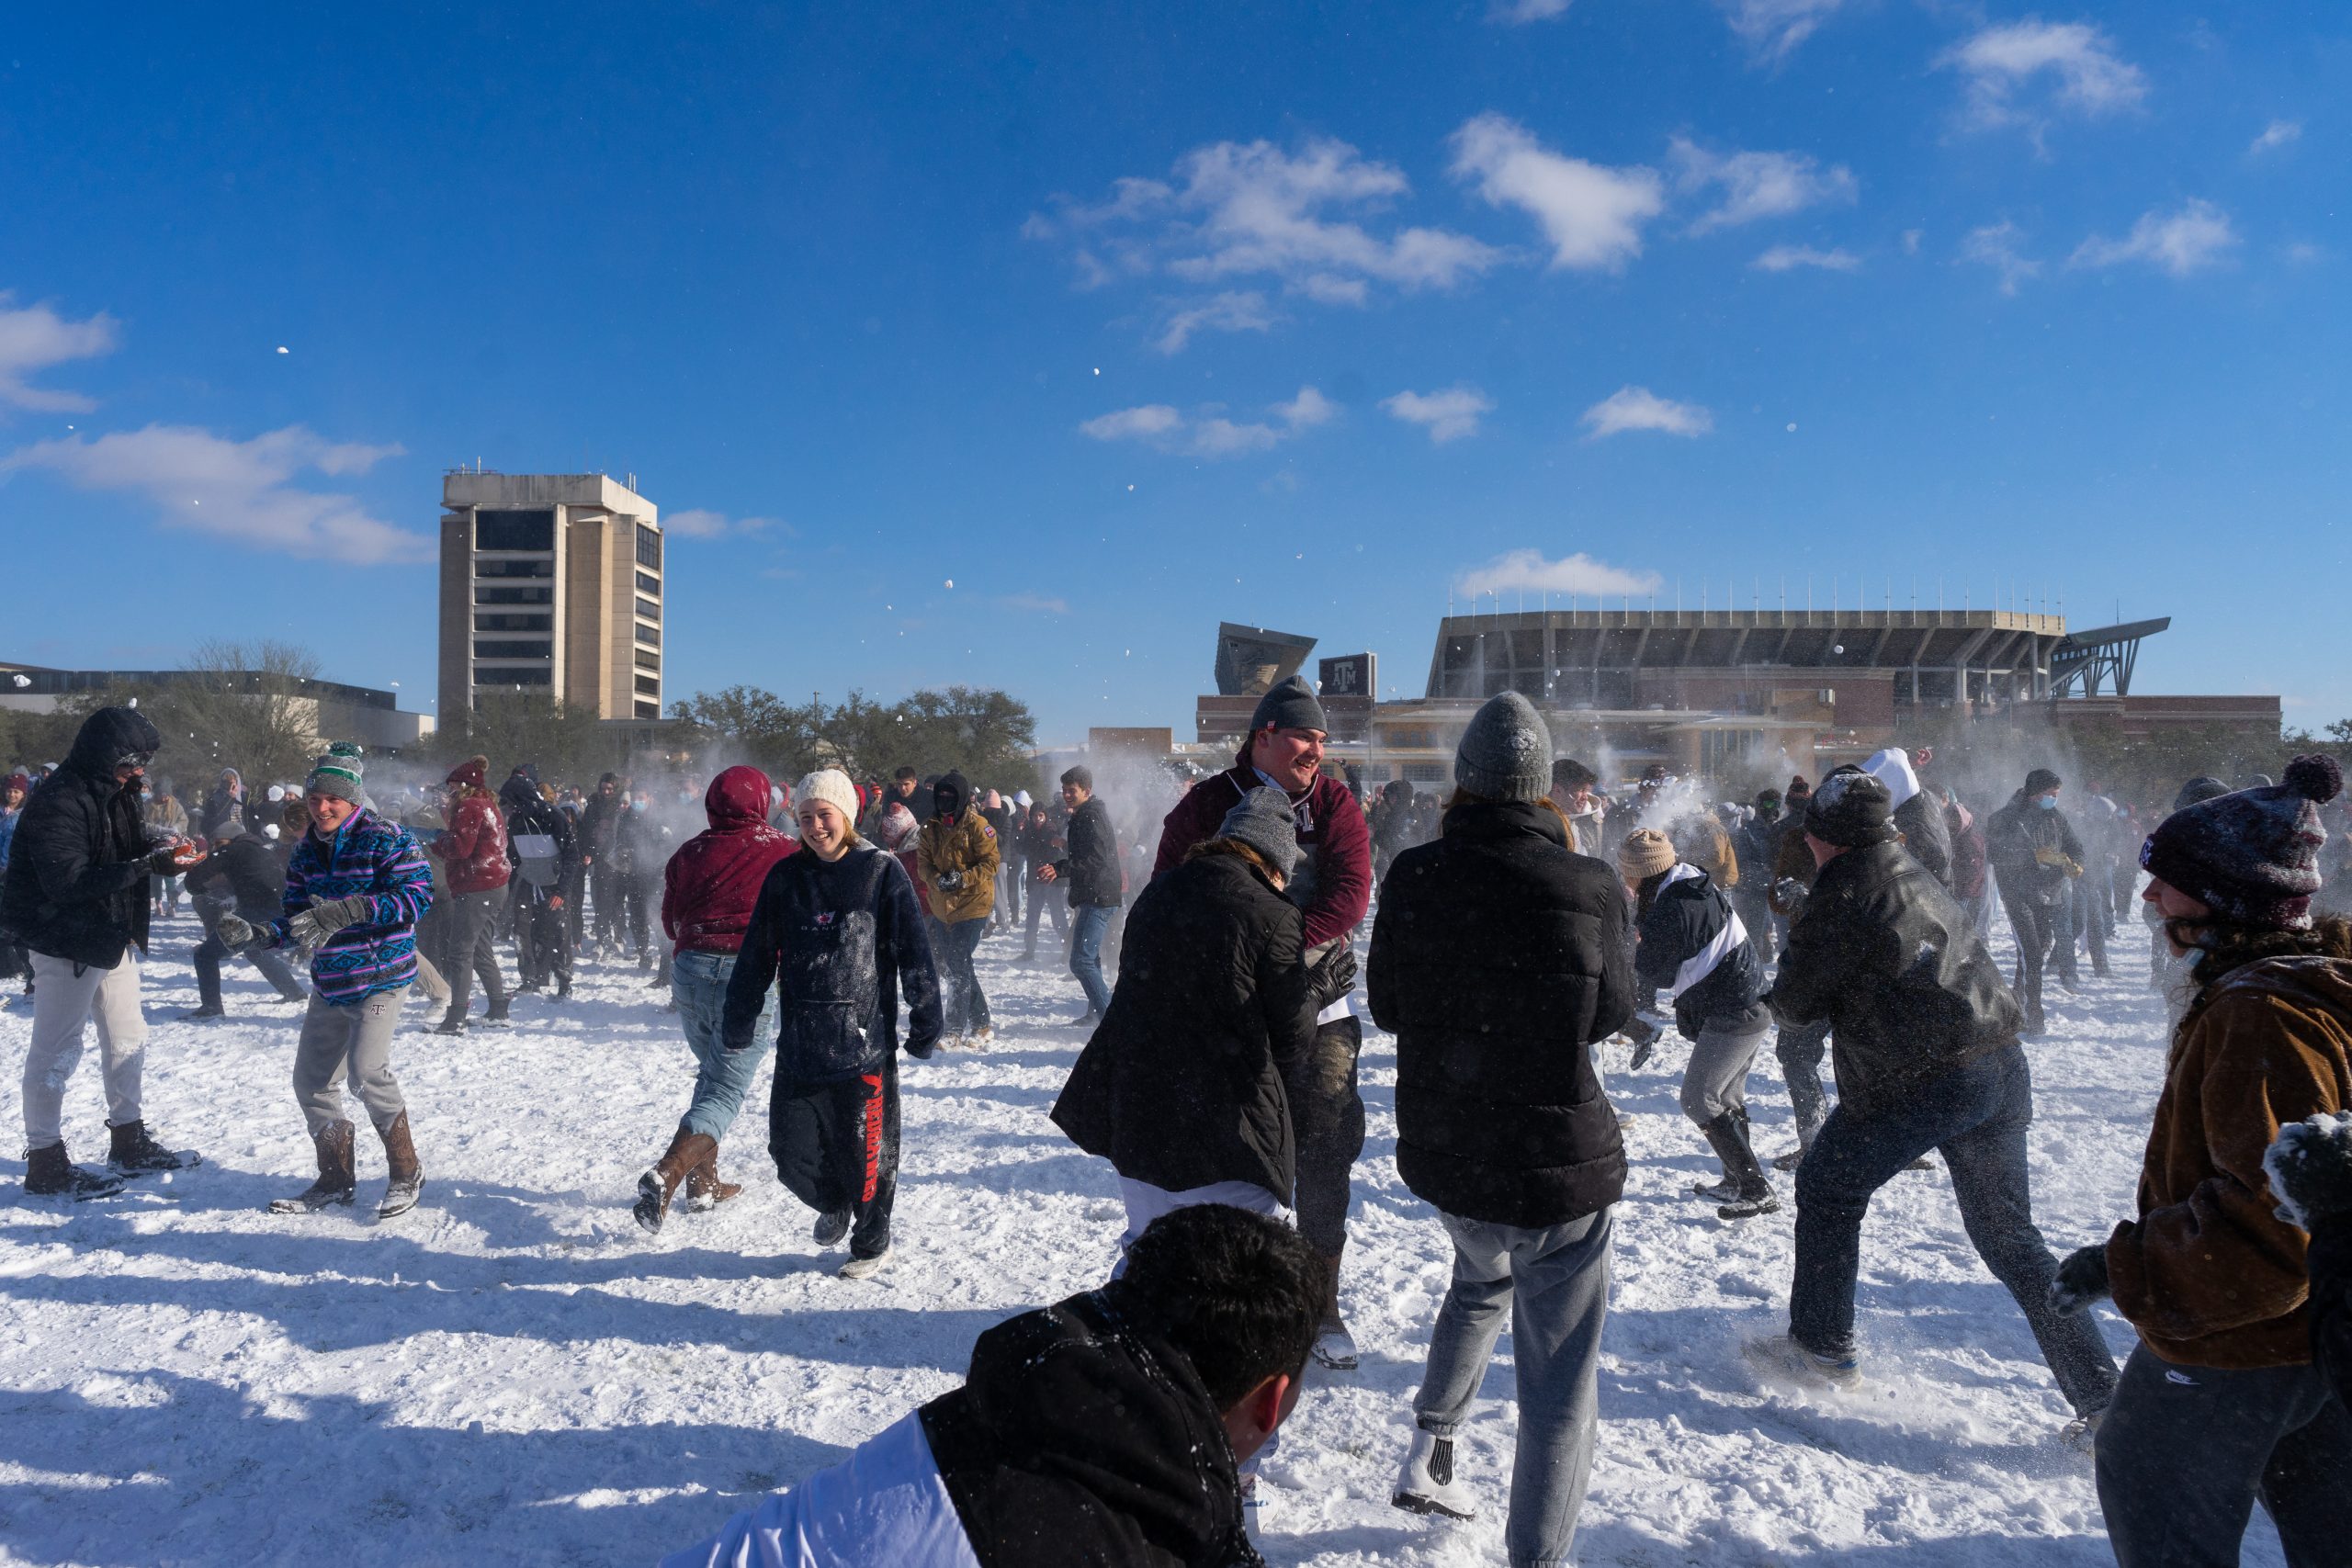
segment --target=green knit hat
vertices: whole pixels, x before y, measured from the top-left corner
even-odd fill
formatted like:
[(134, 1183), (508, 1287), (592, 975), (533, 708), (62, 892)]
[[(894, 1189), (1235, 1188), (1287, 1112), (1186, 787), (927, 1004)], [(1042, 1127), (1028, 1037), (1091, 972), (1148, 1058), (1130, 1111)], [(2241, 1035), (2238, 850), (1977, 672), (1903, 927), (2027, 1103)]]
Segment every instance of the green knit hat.
[(316, 759), (306, 785), (306, 792), (311, 795), (327, 795), (359, 805), (365, 796), (363, 750), (358, 745), (347, 742), (331, 743), (326, 754)]

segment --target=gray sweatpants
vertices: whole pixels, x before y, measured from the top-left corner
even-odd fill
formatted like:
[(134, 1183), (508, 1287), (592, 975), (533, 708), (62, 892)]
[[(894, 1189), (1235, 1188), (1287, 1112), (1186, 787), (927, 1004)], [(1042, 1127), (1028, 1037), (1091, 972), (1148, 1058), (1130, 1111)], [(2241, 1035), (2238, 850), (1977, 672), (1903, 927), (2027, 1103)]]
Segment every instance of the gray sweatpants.
[(29, 955), (36, 987), (32, 1033), (21, 1086), (28, 1149), (47, 1148), (62, 1142), (62, 1092), (81, 1058), (86, 1027), (96, 1024), (109, 1124), (120, 1125), (140, 1120), (146, 1026), (140, 995), (140, 953), (128, 946), (114, 969), (99, 969), (36, 952)]
[(342, 1088), (346, 1077), (379, 1133), (404, 1112), (404, 1100), (388, 1066), (390, 1045), (406, 986), (345, 1005), (333, 1005), (314, 991), (302, 1024), (294, 1064), (293, 1087), (313, 1139), (344, 1118)]
[(1512, 1568), (1567, 1564), (1591, 1467), (1598, 1420), (1597, 1375), (1608, 1296), (1612, 1224), (1610, 1209), (1560, 1225), (1528, 1229), (1439, 1213), (1456, 1250), (1452, 1282), (1433, 1329), (1422, 1387), (1413, 1402), (1419, 1427), (1448, 1438), (1465, 1423), (1508, 1312), (1510, 1315), (1519, 1422), (1506, 1543)]
[(1770, 1018), (1762, 1018), (1742, 1027), (1727, 1027), (1712, 1021), (1703, 1026), (1689, 1061), (1680, 1091), (1680, 1107), (1688, 1117), (1702, 1127), (1728, 1111), (1745, 1107), (1745, 1083), (1754, 1058), (1771, 1025)]

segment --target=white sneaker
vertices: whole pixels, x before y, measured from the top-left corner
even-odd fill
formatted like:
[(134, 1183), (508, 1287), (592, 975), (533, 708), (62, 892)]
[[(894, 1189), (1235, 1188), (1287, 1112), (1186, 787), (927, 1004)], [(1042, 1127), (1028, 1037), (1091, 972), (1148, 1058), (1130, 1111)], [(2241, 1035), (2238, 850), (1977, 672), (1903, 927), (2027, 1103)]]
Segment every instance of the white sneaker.
[(968, 1044), (975, 1049), (983, 1049), (992, 1043), (996, 1036), (993, 1027), (985, 1025), (974, 1031), (968, 1037)]
[(1453, 1440), (1417, 1428), (1392, 1495), (1393, 1506), (1420, 1515), (1438, 1515), (1458, 1519), (1472, 1519), (1476, 1513), (1473, 1495), (1453, 1472)]
[(2076, 1416), (2063, 1427), (2060, 1436), (2060, 1442), (2070, 1450), (2087, 1455), (2095, 1453), (2097, 1438), (2107, 1413), (2107, 1406), (2087, 1413)]
[(869, 1279), (880, 1271), (890, 1258), (890, 1249), (886, 1247), (883, 1252), (869, 1258), (853, 1257), (836, 1271), (839, 1278), (855, 1280)]

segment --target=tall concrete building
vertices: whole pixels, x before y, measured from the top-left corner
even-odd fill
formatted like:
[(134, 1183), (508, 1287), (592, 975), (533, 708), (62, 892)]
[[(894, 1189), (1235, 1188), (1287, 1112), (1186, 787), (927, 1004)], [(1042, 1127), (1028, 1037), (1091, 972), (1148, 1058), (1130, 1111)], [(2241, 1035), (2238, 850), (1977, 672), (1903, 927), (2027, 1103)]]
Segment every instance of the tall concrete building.
[(590, 710), (607, 721), (655, 721), (662, 716), (663, 540), (655, 505), (605, 475), (514, 475), (460, 469), (444, 477), (440, 591), (439, 718), (443, 725), (459, 728), (481, 693), (513, 691), (550, 694), (572, 711)]

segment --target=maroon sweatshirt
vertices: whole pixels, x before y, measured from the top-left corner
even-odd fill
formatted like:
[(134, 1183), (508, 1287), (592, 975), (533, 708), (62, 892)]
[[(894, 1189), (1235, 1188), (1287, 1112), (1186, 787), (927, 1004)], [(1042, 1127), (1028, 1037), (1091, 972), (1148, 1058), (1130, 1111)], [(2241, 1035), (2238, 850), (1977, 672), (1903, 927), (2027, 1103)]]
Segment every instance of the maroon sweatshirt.
[[(1372, 885), (1371, 838), (1367, 818), (1343, 781), (1319, 774), (1303, 796), (1291, 796), (1301, 858), (1286, 892), (1305, 913), (1304, 946), (1310, 951), (1354, 931), (1368, 910)], [(1244, 747), (1235, 768), (1193, 785), (1166, 816), (1153, 874), (1155, 878), (1181, 863), (1193, 845), (1215, 836), (1223, 820), (1249, 789), (1264, 786)]]
[(707, 788), (705, 804), (709, 828), (679, 847), (665, 866), (662, 914), (663, 927), (678, 952), (697, 951), (724, 953), (739, 952), (762, 886), (771, 867), (797, 850), (798, 842), (769, 826), (766, 819), (771, 795), (770, 781), (758, 769), (739, 765), (720, 772)]

